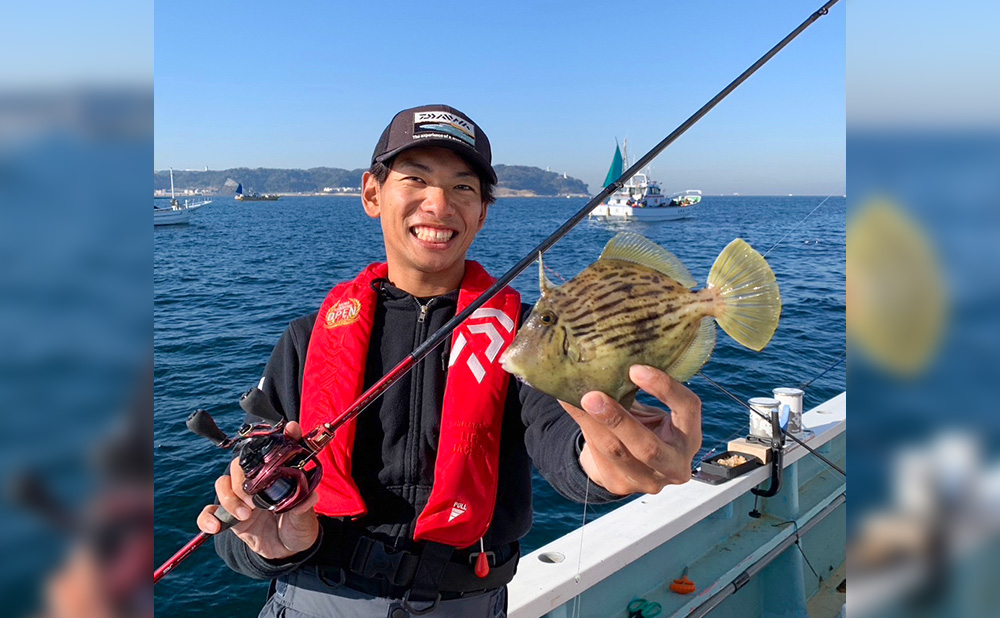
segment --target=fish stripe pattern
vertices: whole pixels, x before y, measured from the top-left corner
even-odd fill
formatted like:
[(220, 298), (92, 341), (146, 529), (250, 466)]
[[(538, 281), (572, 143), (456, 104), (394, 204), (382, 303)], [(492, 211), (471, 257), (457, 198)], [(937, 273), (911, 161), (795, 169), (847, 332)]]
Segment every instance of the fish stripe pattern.
[(602, 391), (629, 406), (638, 390), (627, 376), (631, 364), (646, 364), (661, 368), (680, 380), (690, 379), (709, 358), (715, 343), (715, 322), (744, 346), (758, 351), (772, 338), (780, 313), (780, 297), (774, 275), (762, 257), (740, 238), (726, 246), (711, 270), (706, 288), (698, 291), (685, 266), (669, 252), (637, 234), (621, 233), (609, 242), (599, 260), (558, 288), (546, 280), (540, 256), (541, 298), (501, 360), (504, 368), (534, 387), (578, 407), (581, 396), (592, 389)]

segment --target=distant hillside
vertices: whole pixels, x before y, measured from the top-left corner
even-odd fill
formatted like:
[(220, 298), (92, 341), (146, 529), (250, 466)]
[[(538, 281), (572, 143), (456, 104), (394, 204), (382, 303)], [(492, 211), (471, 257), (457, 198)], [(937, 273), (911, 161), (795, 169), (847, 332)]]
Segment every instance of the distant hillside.
[(583, 181), (556, 173), (546, 171), (536, 167), (522, 166), (494, 165), (498, 178), (497, 194), (502, 197), (507, 191), (514, 192), (529, 192), (538, 196), (589, 195), (588, 187)]
[[(245, 191), (252, 189), (260, 193), (319, 193), (326, 187), (336, 188), (343, 187), (360, 187), (362, 174), (366, 169), (347, 170), (336, 168), (319, 167), (308, 169), (244, 168), (234, 168), (223, 170), (195, 171), (174, 171), (175, 190), (181, 191), (188, 189), (217, 194), (235, 194), (236, 183), (242, 183)], [(169, 190), (170, 186), (169, 171), (156, 171), (154, 175), (154, 190)]]
[[(319, 167), (308, 169), (245, 168), (201, 171), (174, 171), (174, 182), (176, 191), (193, 190), (213, 194), (230, 194), (235, 192), (236, 183), (242, 183), (245, 191), (254, 190), (261, 193), (321, 193), (324, 188), (359, 187), (364, 169), (347, 170), (338, 168)], [(497, 189), (497, 196), (513, 195), (532, 196), (589, 195), (587, 185), (578, 179), (528, 166), (494, 165), (499, 181)], [(154, 176), (154, 190), (170, 190), (169, 171), (155, 171)]]

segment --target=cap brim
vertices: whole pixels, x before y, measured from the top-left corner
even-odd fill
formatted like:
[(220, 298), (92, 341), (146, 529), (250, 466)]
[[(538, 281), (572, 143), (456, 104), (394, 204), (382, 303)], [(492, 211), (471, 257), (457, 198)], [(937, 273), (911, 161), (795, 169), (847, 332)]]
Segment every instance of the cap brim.
[(409, 149), (424, 147), (442, 147), (454, 151), (479, 172), (485, 175), (495, 186), (498, 182), (497, 175), (490, 164), (477, 152), (457, 141), (447, 139), (428, 138), (412, 142), (382, 154), (375, 158), (375, 161), (382, 163)]

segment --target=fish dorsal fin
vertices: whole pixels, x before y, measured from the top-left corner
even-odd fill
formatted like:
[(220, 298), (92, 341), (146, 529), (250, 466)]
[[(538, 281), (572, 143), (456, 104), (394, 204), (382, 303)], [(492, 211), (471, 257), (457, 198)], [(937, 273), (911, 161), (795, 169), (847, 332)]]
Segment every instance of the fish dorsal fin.
[(538, 258), (539, 268), (539, 275), (540, 291), (541, 295), (545, 295), (549, 291), (557, 286), (553, 285), (548, 279), (545, 274), (544, 269), (542, 256), (542, 252), (539, 252)]
[(634, 263), (645, 266), (668, 276), (688, 289), (693, 288), (696, 284), (689, 272), (679, 259), (665, 249), (642, 236), (628, 232), (621, 232), (609, 241), (601, 255), (600, 259), (615, 259)]
[(715, 347), (716, 339), (716, 331), (715, 320), (710, 317), (703, 318), (693, 341), (665, 371), (677, 381), (685, 382), (693, 377), (707, 361)]

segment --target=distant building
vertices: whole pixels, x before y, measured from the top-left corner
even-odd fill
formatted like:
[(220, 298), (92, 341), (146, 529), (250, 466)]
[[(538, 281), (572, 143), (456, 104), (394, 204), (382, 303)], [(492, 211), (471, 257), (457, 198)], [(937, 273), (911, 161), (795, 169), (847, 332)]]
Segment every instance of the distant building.
[(361, 188), (359, 187), (324, 187), (321, 192), (327, 194), (334, 193), (356, 193), (360, 192)]

